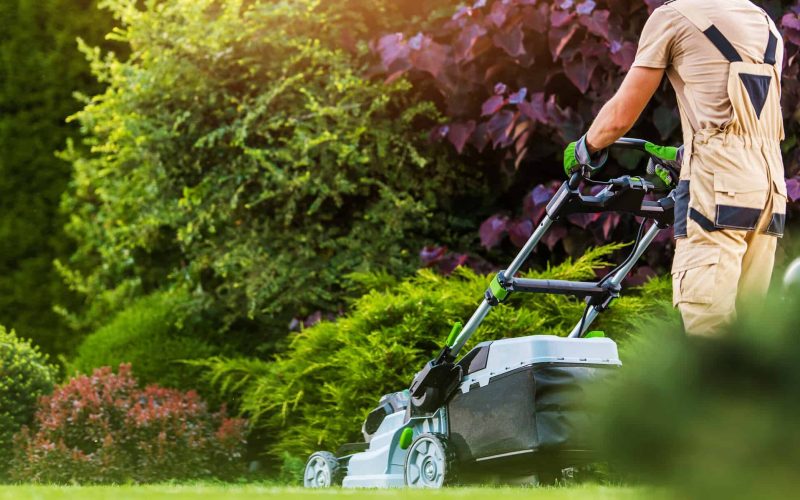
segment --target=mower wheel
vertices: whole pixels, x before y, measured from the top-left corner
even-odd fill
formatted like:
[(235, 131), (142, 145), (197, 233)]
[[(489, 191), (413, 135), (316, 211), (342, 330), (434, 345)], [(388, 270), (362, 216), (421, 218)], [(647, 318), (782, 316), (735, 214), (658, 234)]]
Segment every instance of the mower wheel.
[(334, 454), (326, 451), (322, 451), (314, 453), (310, 456), (305, 466), (303, 483), (305, 487), (312, 488), (325, 488), (335, 486), (341, 484), (343, 478), (344, 472), (338, 460)]
[(407, 487), (416, 488), (440, 488), (446, 485), (450, 485), (456, 483), (456, 460), (454, 450), (444, 435), (436, 433), (426, 433), (418, 436), (409, 447), (406, 457), (404, 469), (405, 483)]

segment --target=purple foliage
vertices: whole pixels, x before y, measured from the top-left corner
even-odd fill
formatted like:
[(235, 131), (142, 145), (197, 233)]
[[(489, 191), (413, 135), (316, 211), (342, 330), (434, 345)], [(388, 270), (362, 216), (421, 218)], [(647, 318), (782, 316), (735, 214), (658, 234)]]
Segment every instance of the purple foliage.
[[(516, 165), (541, 169), (544, 162), (560, 161), (556, 156), (529, 158), (535, 144), (564, 144), (579, 137), (602, 104), (610, 98), (634, 60), (639, 34), (647, 18), (664, 0), (627, 1), (623, 0), (481, 0), (457, 9), (452, 17), (426, 32), (409, 38), (401, 34), (387, 34), (374, 47), (388, 78), (406, 76), (428, 97), (440, 103), (449, 123), (430, 136), (435, 140), (448, 140), (459, 153), (488, 155), (490, 150)], [(800, 2), (781, 2), (785, 14), (777, 19), (786, 41), (783, 87), (783, 102), (788, 142), (798, 143), (800, 106)], [(516, 218), (497, 214), (487, 219), (480, 228), (481, 244), (489, 250), (501, 244), (507, 236), (519, 247), (542, 217), (545, 205), (554, 191), (552, 183), (537, 186), (523, 199), (521, 215)], [(680, 123), (670, 88), (660, 90), (641, 120), (653, 134), (652, 140), (677, 142)], [(613, 214), (598, 216), (574, 216), (557, 226), (545, 242), (551, 249), (570, 234), (570, 227), (590, 232), (604, 242), (623, 219)], [(800, 201), (800, 154), (795, 146), (785, 154), (791, 202)]]

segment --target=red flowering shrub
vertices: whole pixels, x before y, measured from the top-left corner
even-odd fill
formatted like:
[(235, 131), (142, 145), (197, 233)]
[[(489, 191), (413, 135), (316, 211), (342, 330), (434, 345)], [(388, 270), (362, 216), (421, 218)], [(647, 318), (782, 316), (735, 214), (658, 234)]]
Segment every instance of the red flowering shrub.
[[(565, 144), (580, 137), (602, 105), (613, 95), (634, 60), (639, 35), (649, 14), (664, 0), (475, 0), (454, 10), (452, 16), (420, 33), (390, 33), (373, 44), (388, 80), (406, 75), (425, 96), (438, 102), (448, 121), (431, 132), (434, 139), (448, 141), (457, 151), (510, 164), (519, 169), (512, 196), (518, 196), (517, 189), (534, 190), (515, 206), (505, 206), (506, 212), (489, 217), (480, 229), (481, 244), (491, 250), (507, 240), (520, 247), (535, 229), (551, 180), (563, 178), (559, 157)], [(768, 10), (784, 33), (786, 45), (784, 88), (784, 109), (787, 122), (786, 162), (791, 201), (800, 201), (800, 154), (796, 146), (800, 132), (800, 89), (797, 59), (800, 42), (800, 1), (767, 0), (756, 3)], [(671, 88), (665, 85), (645, 112), (632, 135), (672, 144), (681, 143), (677, 106)], [(624, 219), (610, 215), (570, 218), (569, 223), (558, 228), (547, 243), (550, 248), (561, 242), (566, 253), (577, 253), (594, 239), (605, 241)], [(630, 169), (637, 160), (628, 153), (617, 153), (616, 162)], [(425, 248), (422, 256), (445, 254), (442, 248)]]
[(227, 418), (224, 410), (212, 414), (194, 391), (182, 392), (153, 385), (141, 390), (131, 372), (130, 365), (122, 364), (117, 375), (108, 367), (95, 370), (91, 376), (77, 376), (49, 396), (42, 398), (32, 427), (23, 429), (16, 437), (16, 448), (11, 473), (16, 480), (52, 483), (81, 482), (101, 483), (150, 482), (178, 479), (217, 478), (235, 478), (241, 471), (245, 427), (244, 420)]

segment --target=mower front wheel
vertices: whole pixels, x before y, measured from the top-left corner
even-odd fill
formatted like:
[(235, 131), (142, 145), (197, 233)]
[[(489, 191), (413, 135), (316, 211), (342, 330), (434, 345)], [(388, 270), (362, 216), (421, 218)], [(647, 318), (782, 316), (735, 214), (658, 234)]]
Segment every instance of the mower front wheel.
[(322, 451), (314, 453), (310, 456), (306, 464), (304, 472), (304, 486), (310, 488), (326, 488), (341, 484), (343, 476), (343, 471), (338, 460), (334, 454), (326, 451)]
[(426, 433), (418, 436), (409, 447), (405, 462), (404, 473), (406, 486), (413, 488), (438, 488), (455, 483), (455, 454), (447, 439), (444, 435), (436, 433)]

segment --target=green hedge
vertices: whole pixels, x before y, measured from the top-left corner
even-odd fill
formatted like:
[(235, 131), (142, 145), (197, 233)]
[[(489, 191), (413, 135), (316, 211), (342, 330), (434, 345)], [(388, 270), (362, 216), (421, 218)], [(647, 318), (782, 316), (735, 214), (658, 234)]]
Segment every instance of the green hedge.
[(30, 424), (33, 420), (38, 398), (51, 392), (55, 383), (56, 369), (48, 363), (48, 358), (27, 340), (19, 339), (13, 330), (9, 331), (0, 325), (0, 478), (5, 478), (7, 465), (13, 454), (13, 436), (22, 426)]
[[(215, 358), (201, 364), (208, 369), (207, 377), (231, 397), (241, 398), (241, 410), (271, 438), (268, 451), (278, 457), (285, 453), (302, 456), (316, 449), (334, 449), (341, 444), (359, 439), (362, 420), (383, 394), (407, 388), (413, 375), (441, 346), (455, 321), (465, 321), (477, 306), (491, 278), (460, 267), (452, 277), (444, 277), (428, 270), (421, 271), (414, 277), (391, 285), (384, 276), (362, 276), (365, 286), (377, 288), (355, 301), (349, 314), (334, 322), (322, 322), (294, 336), (288, 349), (272, 363), (250, 358)], [(492, 311), (470, 344), (483, 340), (538, 334), (566, 335), (579, 320), (584, 306), (582, 302), (555, 295), (516, 296), (507, 305)], [(595, 325), (618, 339), (625, 339), (645, 317), (663, 311), (671, 296), (669, 280), (657, 278), (638, 290), (628, 293)], [(579, 259), (529, 275), (533, 277), (576, 280), (590, 279), (616, 246), (592, 250)]]
[(185, 323), (185, 308), (189, 298), (183, 291), (171, 292), (158, 292), (137, 300), (113, 318), (108, 324), (86, 337), (78, 348), (75, 358), (70, 362), (69, 371), (90, 374), (96, 369), (105, 366), (118, 366), (124, 363), (130, 363), (139, 380), (144, 384), (157, 383), (161, 386), (185, 390), (198, 388), (198, 369), (182, 364), (182, 360), (201, 359), (220, 353), (218, 349), (203, 339), (206, 333), (195, 323)]

